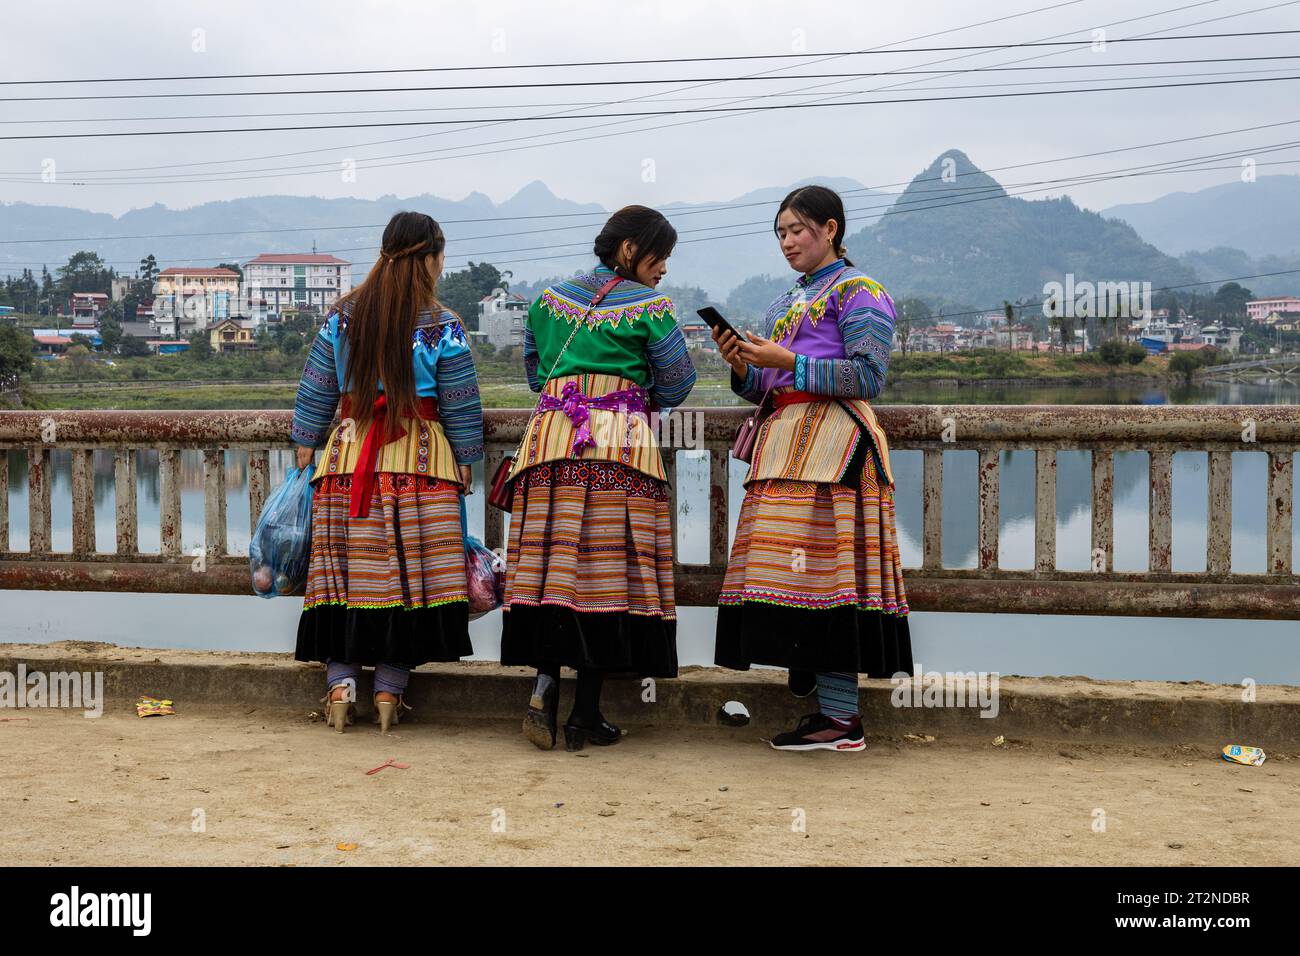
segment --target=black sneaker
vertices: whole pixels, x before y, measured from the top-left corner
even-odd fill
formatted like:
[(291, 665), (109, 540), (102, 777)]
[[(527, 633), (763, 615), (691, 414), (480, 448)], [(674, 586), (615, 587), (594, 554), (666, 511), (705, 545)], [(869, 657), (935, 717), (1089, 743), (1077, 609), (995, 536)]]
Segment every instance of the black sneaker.
[(850, 725), (846, 726), (821, 713), (804, 716), (795, 730), (777, 735), (769, 741), (773, 749), (801, 751), (824, 749), (838, 751), (861, 751), (867, 749), (860, 717), (855, 717)]
[(816, 672), (790, 669), (788, 673), (788, 687), (793, 696), (800, 698), (806, 698), (812, 695), (817, 689)]

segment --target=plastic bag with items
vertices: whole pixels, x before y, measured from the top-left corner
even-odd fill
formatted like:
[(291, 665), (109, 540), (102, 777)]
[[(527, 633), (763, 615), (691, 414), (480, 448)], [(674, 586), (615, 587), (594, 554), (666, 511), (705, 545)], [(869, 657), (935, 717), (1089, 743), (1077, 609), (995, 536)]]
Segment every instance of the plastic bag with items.
[(503, 605), (506, 573), (506, 564), (503, 558), (486, 547), (480, 539), (469, 534), (464, 499), (461, 495), (460, 502), (460, 516), (465, 545), (465, 563), (470, 620), (476, 619)]
[(310, 554), (311, 520), (313, 488), (310, 482), (314, 468), (290, 468), (283, 484), (274, 490), (265, 502), (249, 547), (250, 568), (253, 592), (262, 597), (285, 596), (301, 590), (306, 583)]

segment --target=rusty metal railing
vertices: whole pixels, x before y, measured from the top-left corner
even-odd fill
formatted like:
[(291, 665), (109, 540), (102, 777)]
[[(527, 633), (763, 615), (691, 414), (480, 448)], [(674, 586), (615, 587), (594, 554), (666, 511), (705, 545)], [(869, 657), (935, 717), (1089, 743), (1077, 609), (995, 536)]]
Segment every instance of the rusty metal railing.
[[(1300, 578), (1293, 569), (1294, 454), (1300, 447), (1300, 409), (1287, 406), (878, 406), (877, 414), (895, 449), (922, 452), (922, 564), (904, 569), (910, 606), (917, 610), (1300, 619)], [(9, 459), (27, 455), (30, 551), (0, 550), (0, 588), (248, 594), (247, 560), (228, 553), (224, 453), (229, 448), (247, 451), (250, 522), (254, 523), (268, 491), (270, 451), (288, 448), (289, 412), (0, 412), (0, 545), (9, 546)], [(708, 558), (703, 564), (675, 563), (678, 604), (709, 607), (716, 599), (728, 559), (729, 448), (745, 408), (679, 409), (697, 427), (668, 432), (665, 448), (701, 447), (709, 457)], [(1056, 454), (1070, 449), (1091, 452), (1093, 570), (1058, 570), (1056, 556)], [(1172, 571), (1172, 463), (1175, 452), (1206, 452), (1209, 464), (1205, 571)], [(1021, 449), (1035, 451), (1033, 569), (999, 568), (1000, 452)], [(1243, 573), (1232, 571), (1232, 452), (1267, 455), (1265, 572)], [(1115, 571), (1114, 455), (1123, 451), (1145, 452), (1149, 458), (1148, 571)], [(977, 558), (975, 568), (945, 568), (942, 559), (944, 451), (969, 450), (978, 453)], [(188, 448), (201, 452), (204, 490), (204, 572), (195, 574), (193, 556), (182, 553), (180, 453)], [(134, 453), (148, 448), (159, 453), (160, 547), (157, 553), (140, 552)], [(116, 540), (113, 552), (95, 551), (92, 454), (110, 449), (115, 457)], [(50, 451), (57, 446), (72, 454), (72, 549), (59, 553), (51, 548)], [(524, 409), (486, 412), (486, 475), (517, 445), (529, 412)], [(481, 533), (490, 548), (503, 544), (503, 515), (487, 508)], [(678, 504), (674, 454), (664, 455), (672, 490), (674, 523)]]

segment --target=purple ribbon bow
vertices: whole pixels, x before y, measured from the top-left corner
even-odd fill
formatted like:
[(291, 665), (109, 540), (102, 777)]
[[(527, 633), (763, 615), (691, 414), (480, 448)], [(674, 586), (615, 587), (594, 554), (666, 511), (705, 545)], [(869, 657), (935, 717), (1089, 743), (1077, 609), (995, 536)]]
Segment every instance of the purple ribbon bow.
[(572, 380), (564, 384), (559, 398), (549, 395), (543, 395), (538, 404), (538, 412), (562, 411), (576, 427), (570, 454), (577, 457), (585, 447), (595, 447), (596, 443), (589, 428), (589, 408), (614, 411), (622, 410), (631, 413), (646, 413), (646, 401), (644, 389), (636, 387), (615, 391), (593, 398), (582, 393), (577, 382)]

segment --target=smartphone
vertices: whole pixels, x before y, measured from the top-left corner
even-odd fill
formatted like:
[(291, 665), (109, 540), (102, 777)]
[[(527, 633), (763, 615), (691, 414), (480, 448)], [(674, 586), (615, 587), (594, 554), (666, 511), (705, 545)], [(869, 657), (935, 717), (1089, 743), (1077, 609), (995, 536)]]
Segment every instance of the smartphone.
[(742, 344), (748, 340), (737, 330), (712, 306), (708, 306), (702, 309), (697, 310), (697, 314), (712, 328), (732, 332)]

